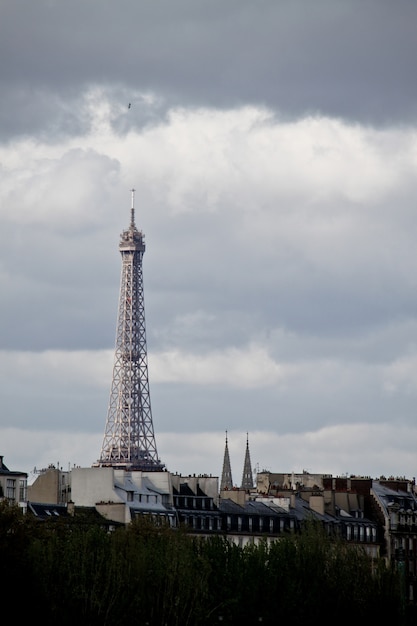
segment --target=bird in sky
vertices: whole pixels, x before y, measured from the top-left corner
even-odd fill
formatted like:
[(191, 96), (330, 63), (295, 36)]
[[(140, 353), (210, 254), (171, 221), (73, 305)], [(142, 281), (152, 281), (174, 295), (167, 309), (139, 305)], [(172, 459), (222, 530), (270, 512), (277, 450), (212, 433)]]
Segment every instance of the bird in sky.
[(128, 108), (129, 110), (131, 108), (131, 104), (129, 101)]

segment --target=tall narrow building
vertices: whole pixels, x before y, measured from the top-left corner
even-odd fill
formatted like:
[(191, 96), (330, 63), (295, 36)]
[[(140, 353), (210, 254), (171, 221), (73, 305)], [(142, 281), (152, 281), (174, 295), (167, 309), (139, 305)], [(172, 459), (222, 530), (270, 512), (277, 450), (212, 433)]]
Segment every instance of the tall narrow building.
[(131, 221), (128, 229), (122, 232), (119, 247), (122, 259), (120, 290), (114, 363), (109, 405), (100, 459), (96, 465), (147, 471), (163, 471), (164, 466), (158, 458), (152, 417), (148, 373), (142, 264), (145, 247), (144, 234), (135, 227), (134, 190), (132, 191)]
[(248, 490), (254, 488), (253, 482), (253, 478), (251, 462), (249, 449), (248, 432), (247, 434), (246, 449), (243, 469), (241, 489)]
[(220, 491), (227, 490), (231, 490), (233, 487), (233, 483), (228, 445), (227, 430), (226, 432), (225, 447), (222, 473), (220, 487)]

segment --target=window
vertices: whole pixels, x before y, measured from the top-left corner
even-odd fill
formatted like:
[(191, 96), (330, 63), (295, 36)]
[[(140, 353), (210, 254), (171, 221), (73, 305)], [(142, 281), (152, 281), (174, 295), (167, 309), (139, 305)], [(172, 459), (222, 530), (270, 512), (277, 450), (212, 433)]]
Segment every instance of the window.
[(19, 501), (22, 502), (27, 500), (27, 480), (25, 479), (20, 479), (19, 484)]
[(16, 480), (14, 479), (8, 478), (6, 484), (6, 497), (10, 500), (15, 501), (16, 499)]

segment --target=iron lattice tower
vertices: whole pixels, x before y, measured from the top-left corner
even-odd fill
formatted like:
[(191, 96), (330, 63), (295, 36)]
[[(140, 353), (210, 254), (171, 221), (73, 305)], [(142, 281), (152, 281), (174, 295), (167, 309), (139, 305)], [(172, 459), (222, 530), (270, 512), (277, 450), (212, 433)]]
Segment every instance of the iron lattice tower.
[(99, 465), (146, 471), (161, 471), (165, 469), (158, 457), (154, 433), (149, 388), (143, 283), (142, 261), (145, 250), (144, 234), (136, 228), (134, 218), (134, 191), (133, 189), (130, 227), (122, 232), (119, 247), (122, 259), (120, 290), (113, 374), (108, 412)]
[(241, 489), (249, 490), (253, 488), (253, 479), (251, 463), (249, 448), (248, 433), (247, 434), (246, 449), (243, 469)]
[(221, 491), (225, 490), (229, 490), (233, 489), (233, 484), (231, 467), (230, 460), (228, 445), (227, 430), (226, 432), (225, 447), (222, 474), (220, 488)]

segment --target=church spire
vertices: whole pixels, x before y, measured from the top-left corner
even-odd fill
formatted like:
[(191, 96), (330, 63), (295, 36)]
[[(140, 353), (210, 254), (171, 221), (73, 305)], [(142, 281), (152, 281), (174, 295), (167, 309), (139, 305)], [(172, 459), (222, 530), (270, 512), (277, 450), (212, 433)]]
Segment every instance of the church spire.
[(227, 490), (232, 490), (233, 486), (231, 467), (228, 447), (227, 430), (226, 435), (224, 456), (223, 467), (220, 487), (220, 491)]
[(253, 482), (252, 469), (249, 449), (248, 434), (247, 432), (246, 451), (245, 456), (241, 488), (247, 490), (254, 488)]

